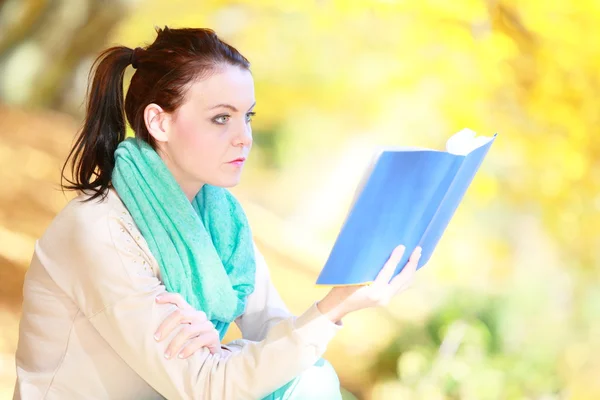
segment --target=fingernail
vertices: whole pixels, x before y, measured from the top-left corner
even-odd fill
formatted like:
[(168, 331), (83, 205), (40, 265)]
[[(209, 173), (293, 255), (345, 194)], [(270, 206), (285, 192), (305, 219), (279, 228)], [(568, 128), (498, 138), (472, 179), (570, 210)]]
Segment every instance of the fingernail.
[(178, 356), (178, 358), (183, 359), (184, 358), (184, 354), (183, 353), (179, 353)]
[(161, 297), (159, 296), (158, 295), (155, 299), (155, 301), (159, 302), (157, 301), (159, 301)]
[(166, 352), (164, 355), (166, 359), (169, 359), (171, 356), (169, 352)]
[(154, 336), (155, 340), (159, 340), (160, 338), (160, 333), (156, 333)]

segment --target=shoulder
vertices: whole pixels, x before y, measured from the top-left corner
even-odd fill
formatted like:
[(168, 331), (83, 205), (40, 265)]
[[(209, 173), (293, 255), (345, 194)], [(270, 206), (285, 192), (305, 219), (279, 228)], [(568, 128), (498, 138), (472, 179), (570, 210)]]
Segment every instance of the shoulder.
[(131, 216), (117, 194), (111, 190), (106, 197), (87, 201), (92, 196), (83, 194), (70, 201), (56, 217), (38, 242), (38, 249), (52, 259), (61, 260), (67, 264), (74, 260), (82, 262), (88, 262), (104, 259), (113, 254), (127, 262), (140, 263), (145, 266), (155, 264), (147, 244), (134, 223)]
[(125, 207), (115, 193), (111, 192), (102, 200), (84, 201), (90, 197), (82, 195), (72, 200), (57, 216), (36, 246), (37, 257), (56, 283), (77, 303), (87, 316), (132, 294), (154, 290), (159, 284), (155, 262)]

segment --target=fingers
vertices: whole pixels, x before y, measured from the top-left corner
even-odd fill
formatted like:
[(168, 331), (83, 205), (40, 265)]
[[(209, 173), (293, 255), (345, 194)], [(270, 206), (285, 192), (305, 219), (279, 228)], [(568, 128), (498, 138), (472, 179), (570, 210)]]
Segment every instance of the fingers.
[(180, 309), (187, 309), (192, 308), (183, 298), (179, 293), (164, 292), (156, 297), (156, 302), (159, 304), (172, 304), (176, 305)]
[(182, 319), (184, 318), (183, 311), (179, 309), (177, 309), (168, 316), (161, 324), (156, 332), (154, 336), (157, 341), (160, 341), (169, 336), (176, 327), (182, 323)]
[(176, 335), (168, 346), (165, 352), (165, 358), (168, 359), (177, 354), (182, 347), (185, 342), (194, 337), (198, 335), (198, 327), (191, 325), (182, 326), (177, 335)]
[[(208, 320), (205, 312), (194, 310), (192, 307), (183, 309), (179, 308), (175, 310), (161, 323), (154, 336), (156, 340), (160, 341), (169, 336), (178, 325), (183, 324), (202, 323)], [(162, 295), (159, 300), (157, 297), (157, 302), (164, 301), (167, 303), (174, 304), (170, 301), (164, 300)], [(168, 298), (172, 298), (171, 293)], [(175, 294), (175, 297), (179, 296), (180, 295)]]
[(375, 281), (376, 284), (387, 285), (392, 277), (396, 268), (404, 253), (405, 249), (406, 248), (402, 245), (396, 247), (382, 269), (379, 273)]
[(220, 349), (221, 350), (218, 332), (215, 329), (214, 332), (209, 332), (198, 336), (189, 341), (189, 343), (179, 352), (178, 357), (184, 359), (189, 357), (196, 352), (203, 348), (207, 348), (210, 352), (212, 354), (220, 353)]
[[(180, 328), (176, 335), (169, 344), (165, 352), (165, 358), (171, 358), (178, 353), (185, 344), (185, 351), (180, 358), (188, 357), (202, 347), (208, 347), (212, 354), (220, 352), (220, 337), (218, 332), (207, 318), (204, 312), (195, 310), (185, 301), (180, 294), (166, 292), (156, 297), (157, 304), (175, 304), (177, 307), (161, 324), (155, 334), (155, 339), (160, 342), (171, 335), (175, 329)], [(186, 345), (187, 341), (191, 342)]]
[(220, 346), (219, 335), (215, 328), (209, 321), (203, 324), (184, 326), (169, 345), (165, 353), (165, 358), (170, 358), (177, 354), (179, 358), (186, 358), (195, 352), (204, 347), (212, 348), (211, 353), (214, 353), (214, 346)]
[(394, 277), (390, 283), (390, 286), (392, 286), (393, 292), (396, 293), (403, 289), (411, 283), (414, 278), (415, 273), (422, 253), (421, 247), (417, 247), (413, 252), (410, 257), (407, 263), (400, 273), (395, 277)]
[(169, 336), (178, 325), (182, 324), (196, 324), (208, 321), (206, 314), (201, 311), (187, 311), (176, 309), (160, 325), (155, 334), (155, 339), (160, 341)]
[(221, 344), (219, 341), (219, 343), (215, 345), (207, 346), (211, 354), (221, 354), (222, 348), (221, 349)]

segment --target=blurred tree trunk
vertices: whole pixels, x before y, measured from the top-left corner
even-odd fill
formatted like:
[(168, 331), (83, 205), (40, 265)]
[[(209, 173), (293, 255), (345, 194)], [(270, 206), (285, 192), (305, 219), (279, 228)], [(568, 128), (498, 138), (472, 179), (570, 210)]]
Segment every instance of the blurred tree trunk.
[(127, 13), (131, 8), (132, 0), (28, 0), (22, 1), (8, 0), (0, 3), (0, 20), (12, 21), (4, 26), (0, 26), (0, 68), (3, 72), (0, 78), (0, 98), (5, 103), (37, 107), (46, 107), (67, 112), (71, 114), (78, 114), (85, 85), (77, 85), (75, 79), (79, 68), (87, 70), (95, 55), (104, 47), (107, 35)]

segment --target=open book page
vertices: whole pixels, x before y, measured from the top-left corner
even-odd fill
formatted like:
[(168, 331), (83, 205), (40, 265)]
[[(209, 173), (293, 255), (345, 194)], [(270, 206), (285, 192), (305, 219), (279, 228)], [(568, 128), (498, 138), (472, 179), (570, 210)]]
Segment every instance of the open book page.
[(478, 136), (472, 129), (465, 128), (449, 138), (446, 143), (446, 152), (457, 155), (466, 155), (490, 142), (494, 138), (485, 136)]

